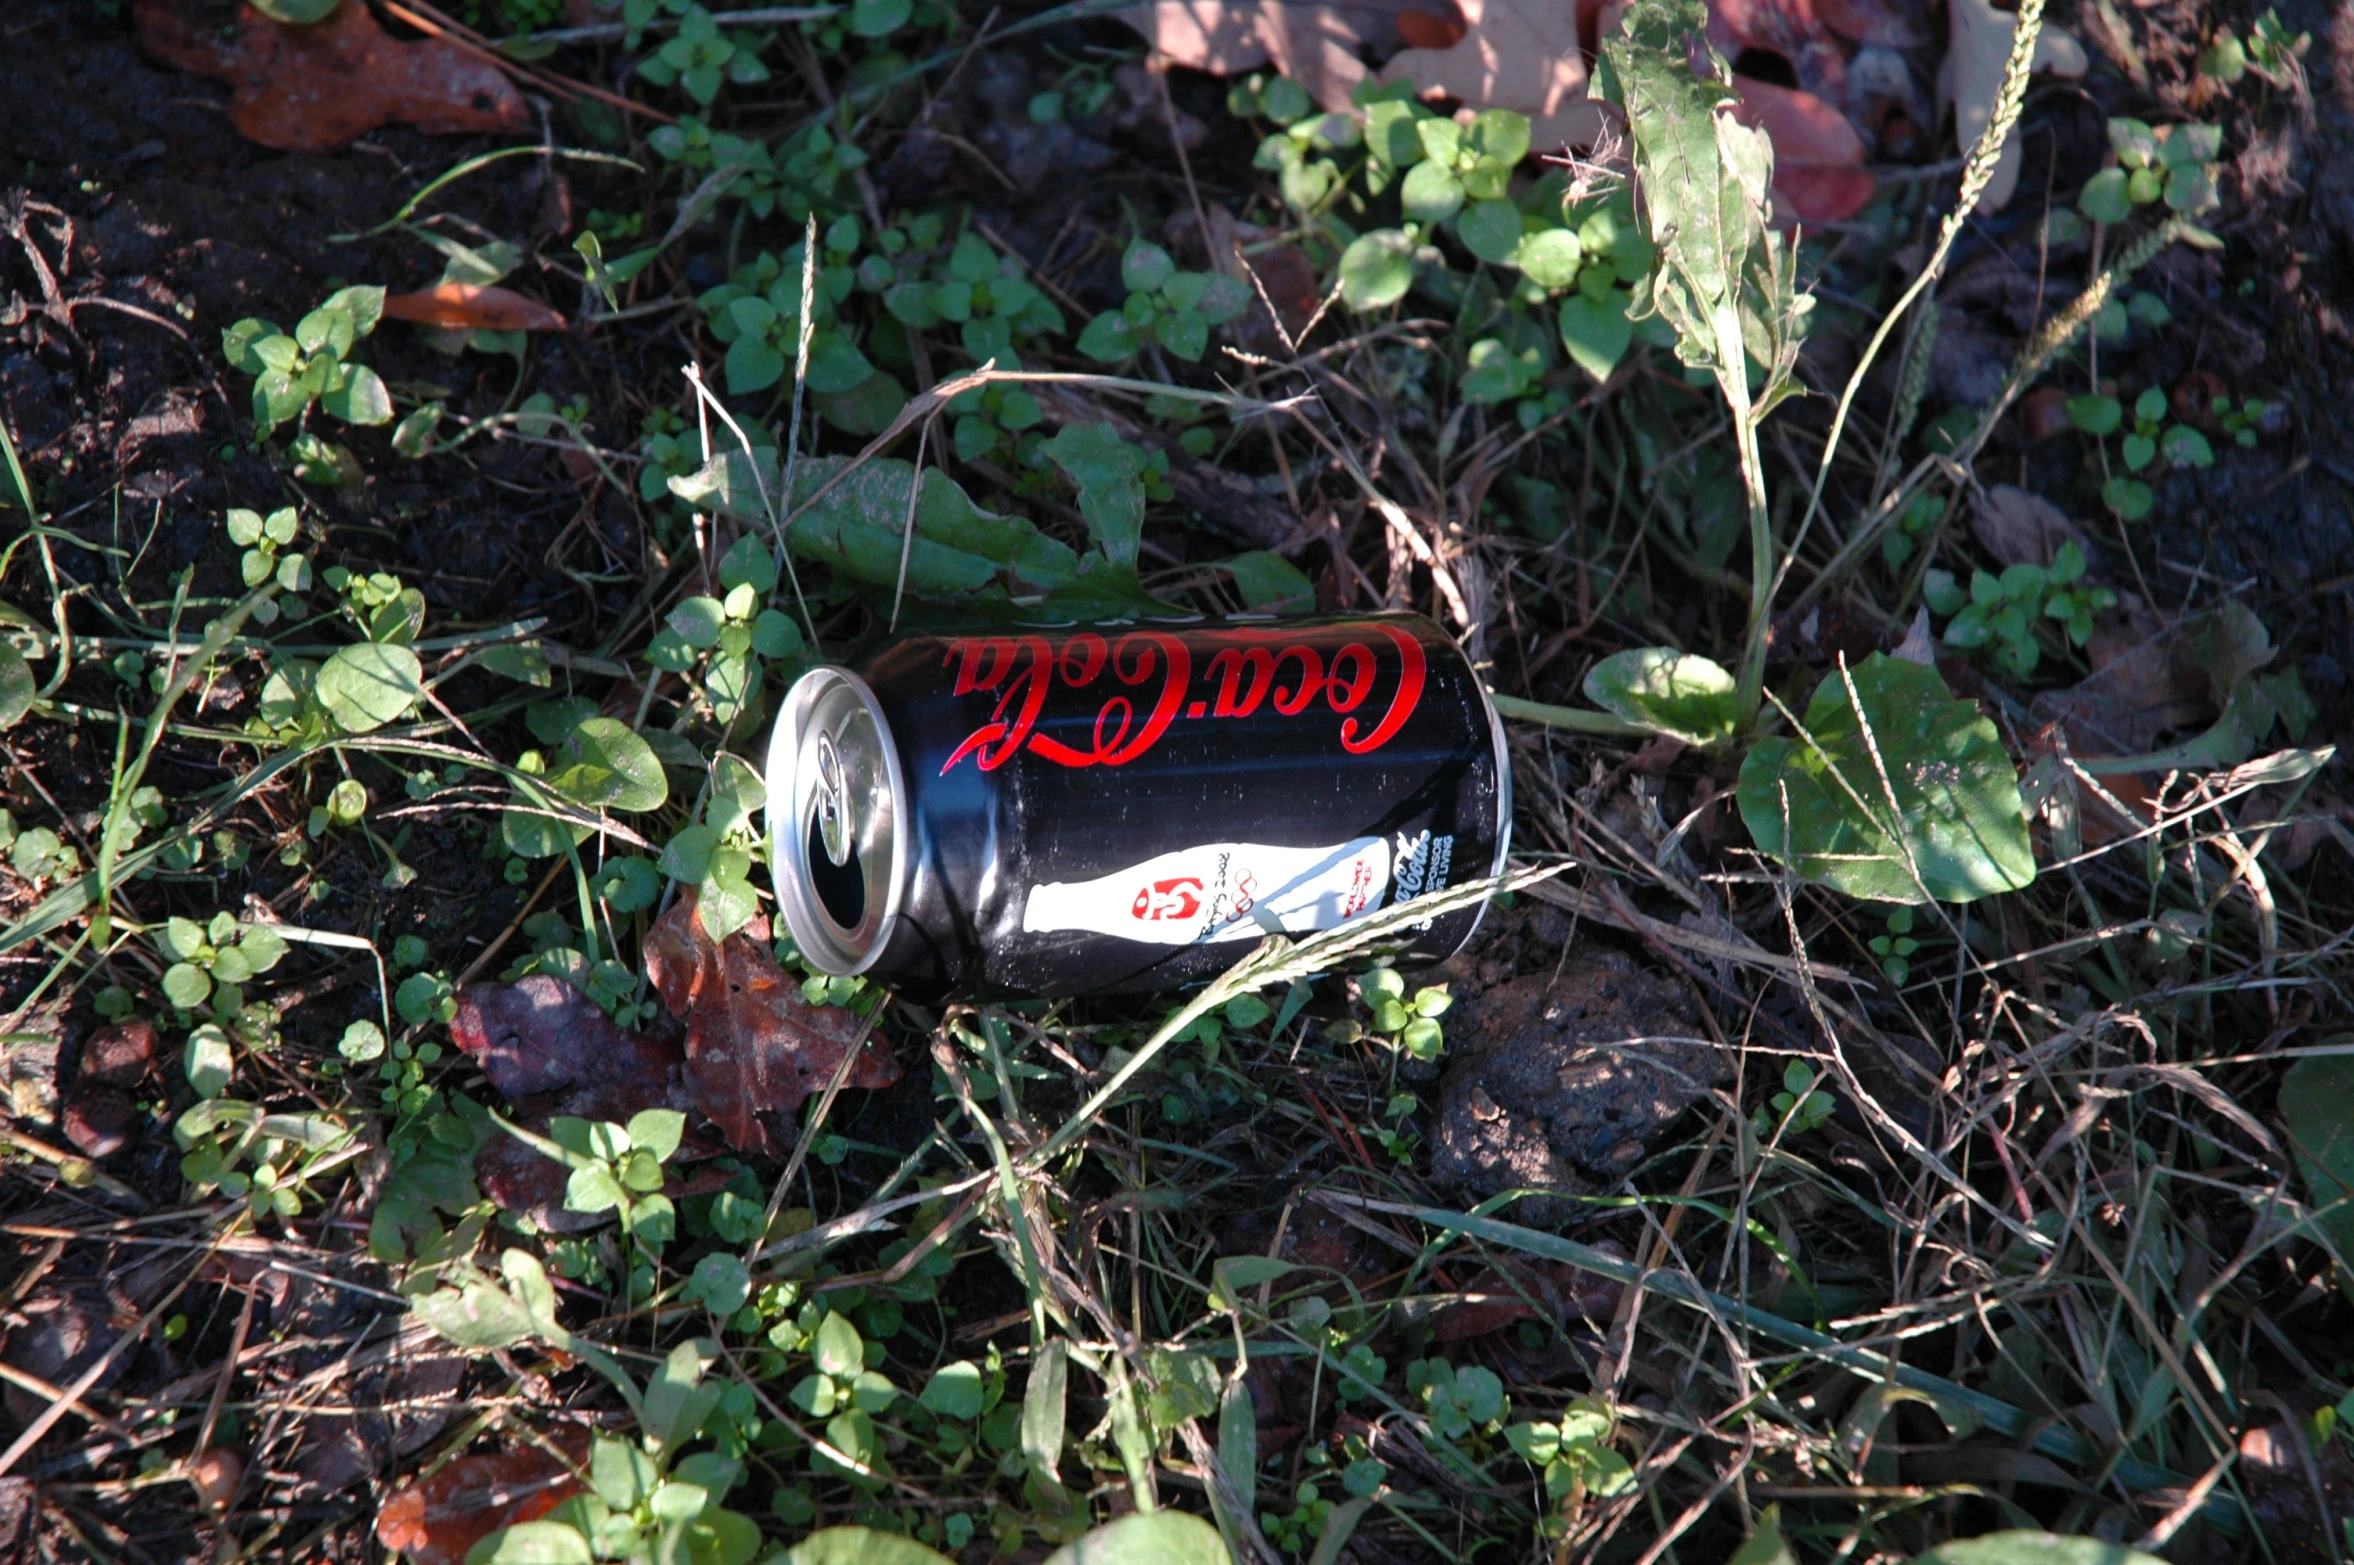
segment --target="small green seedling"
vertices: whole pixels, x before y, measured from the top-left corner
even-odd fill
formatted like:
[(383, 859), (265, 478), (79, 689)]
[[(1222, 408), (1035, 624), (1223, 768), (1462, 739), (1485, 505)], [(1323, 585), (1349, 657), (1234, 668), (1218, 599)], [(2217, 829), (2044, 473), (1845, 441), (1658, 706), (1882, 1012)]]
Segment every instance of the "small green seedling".
[(2095, 175), (2083, 188), (2076, 204), (2086, 217), (2111, 225), (2126, 221), (2136, 209), (2163, 201), (2169, 211), (2195, 217), (2217, 203), (2214, 163), (2220, 152), (2221, 128), (2213, 125), (2177, 124), (2154, 128), (2138, 119), (2114, 118), (2108, 122), (2109, 139), (2118, 164)]
[[(227, 511), (225, 527), (230, 540), (244, 550), (240, 562), (242, 581), (251, 589), (275, 577), (282, 591), (295, 594), (309, 590), (313, 582), (309, 557), (300, 553), (280, 553), (295, 541), (298, 533), (298, 516), (293, 508), (281, 508), (265, 517), (251, 510), (236, 508)], [(255, 606), (254, 619), (265, 625), (274, 623), (282, 610), (273, 598)]]
[(2112, 345), (2126, 342), (2136, 327), (2154, 331), (2172, 322), (2171, 312), (2162, 299), (2150, 291), (2122, 290), (2104, 302), (2095, 319), (2094, 332), (2100, 343)]
[(648, 657), (657, 668), (693, 675), (716, 721), (732, 724), (758, 692), (762, 662), (792, 657), (804, 648), (802, 633), (791, 617), (767, 604), (780, 579), (780, 565), (765, 544), (746, 534), (722, 560), (719, 575), (724, 597), (694, 596), (680, 601), (648, 647)]
[(1579, 1494), (1608, 1497), (1624, 1494), (1633, 1488), (1635, 1479), (1631, 1463), (1609, 1443), (1613, 1420), (1605, 1407), (1597, 1402), (1582, 1398), (1565, 1409), (1558, 1423), (1525, 1422), (1510, 1426), (1503, 1432), (1511, 1449), (1542, 1472), (1548, 1498), (1557, 1503)]
[(2219, 28), (2208, 48), (2202, 52), (2197, 66), (2200, 74), (2224, 86), (2236, 85), (2245, 75), (2253, 74), (2278, 90), (2291, 87), (2302, 68), (2302, 60), (2310, 45), (2310, 34), (2290, 35), (2275, 9), (2268, 9), (2251, 27), (2244, 41), (2228, 28)]
[(1049, 86), (1033, 94), (1024, 107), (1031, 124), (1046, 125), (1086, 119), (1101, 111), (1118, 89), (1104, 63), (1089, 61), (1069, 67)]
[(2236, 446), (2250, 449), (2257, 445), (2262, 422), (2271, 409), (2265, 400), (2253, 398), (2244, 399), (2235, 410), (2229, 397), (2217, 396), (2211, 400), (2210, 411)]
[[(781, 257), (765, 252), (737, 271), (733, 279), (699, 297), (714, 338), (728, 347), (724, 365), (729, 394), (743, 396), (775, 387), (794, 371), (799, 348), (803, 279), (803, 246), (797, 243)], [(844, 216), (823, 230), (814, 293), (816, 322), (810, 340), (806, 386), (822, 396), (850, 392), (874, 375), (874, 368), (841, 323), (837, 311), (857, 285), (852, 263), (862, 233), (856, 217)]]
[(157, 943), (171, 961), (162, 978), (162, 990), (173, 1005), (191, 1011), (215, 997), (216, 984), (223, 989), (222, 1000), (230, 1010), (242, 1003), (236, 992), (256, 976), (274, 967), (287, 951), (286, 942), (272, 925), (242, 922), (225, 910), (204, 924), (177, 915), (169, 919)]
[(1101, 363), (1122, 363), (1155, 344), (1185, 362), (1198, 362), (1207, 350), (1210, 329), (1241, 317), (1253, 301), (1246, 284), (1218, 274), (1181, 271), (1162, 247), (1140, 239), (1130, 246), (1122, 260), (1122, 280), (1129, 293), (1122, 310), (1100, 313), (1082, 332), (1077, 344), (1080, 352)]
[(1899, 907), (1892, 910), (1886, 917), (1886, 933), (1872, 937), (1868, 943), (1870, 951), (1878, 958), (1883, 971), (1893, 982), (1903, 985), (1909, 977), (1911, 958), (1920, 950), (1920, 942), (1912, 937), (1915, 915), (1911, 907)]
[(769, 80), (769, 72), (758, 56), (757, 45), (747, 40), (758, 36), (722, 29), (707, 9), (700, 4), (687, 6), (677, 31), (650, 55), (637, 62), (637, 75), (656, 86), (678, 85), (700, 105), (709, 106), (724, 83), (751, 85)]
[(1413, 1361), (1406, 1366), (1407, 1389), (1423, 1403), (1432, 1431), (1446, 1441), (1461, 1443), (1477, 1435), (1496, 1434), (1510, 1409), (1501, 1379), (1485, 1366), (1474, 1365), (1460, 1368), (1443, 1359)]
[[(1407, 168), (1399, 192), (1403, 210), (1414, 221), (1433, 225), (1449, 221), (1471, 204), (1501, 203), (1511, 219), (1512, 242), (1518, 244), (1518, 213), (1505, 198), (1512, 173), (1531, 148), (1531, 128), (1525, 116), (1509, 110), (1491, 109), (1478, 113), (1468, 126), (1429, 112), (1410, 118), (1417, 147), (1407, 148), (1397, 134), (1400, 104), (1394, 102), (1375, 106), (1383, 123), (1377, 126), (1369, 113), (1368, 135), (1381, 135), (1393, 161)], [(1467, 232), (1464, 242), (1477, 254), (1481, 248)]]
[(1279, 127), (1261, 140), (1254, 157), (1255, 167), (1276, 173), (1285, 205), (1304, 215), (1312, 215), (1330, 203), (1345, 187), (1345, 177), (1335, 155), (1363, 145), (1364, 133), (1354, 116), (1319, 111), (1305, 89), (1290, 77), (1253, 75), (1230, 88), (1226, 105), (1237, 118), (1265, 118)]
[[(1020, 262), (1000, 255), (976, 233), (960, 234), (944, 256), (935, 257), (930, 275), (907, 276), (909, 263), (896, 264), (888, 253), (870, 254), (857, 268), (861, 289), (881, 292), (885, 308), (901, 323), (915, 330), (930, 330), (949, 323), (957, 328), (960, 343), (976, 364), (995, 359), (1000, 369), (1019, 369), (1013, 356), (1016, 343), (1064, 331), (1063, 315), (1043, 291), (1025, 279)], [(1020, 394), (1017, 387), (987, 388)]]
[(324, 1115), (267, 1114), (255, 1103), (212, 1095), (192, 1106), (175, 1121), (172, 1134), (183, 1152), (180, 1167), (183, 1179), (200, 1190), (245, 1199), (255, 1217), (291, 1218), (300, 1214), (307, 1170), (326, 1154), (346, 1145), (352, 1132), (340, 1121)]
[(2108, 588), (2081, 585), (2086, 562), (2081, 548), (2072, 540), (2061, 545), (2049, 567), (2023, 562), (2010, 566), (1998, 576), (1981, 569), (1974, 572), (1966, 595), (1951, 572), (1931, 570), (1924, 579), (1923, 595), (1932, 611), (1951, 617), (1942, 637), (1947, 645), (1962, 649), (1988, 648), (1997, 667), (2016, 678), (2031, 675), (2041, 655), (2034, 631), (2040, 619), (2058, 621), (2072, 645), (2082, 646), (2090, 639), (2095, 615), (2115, 606), (2117, 596)]
[[(2145, 389), (2133, 404), (2131, 425), (2122, 442), (2121, 453), (2128, 475), (2113, 475), (2102, 485), (2103, 502), (2122, 520), (2133, 521), (2147, 515), (2155, 498), (2149, 485), (2137, 477), (2162, 454), (2173, 469), (2211, 467), (2214, 453), (2204, 434), (2186, 424), (2166, 423), (2170, 405), (2164, 392), (2155, 386)], [(2126, 426), (2126, 411), (2118, 399), (2099, 392), (2071, 398), (2066, 405), (2071, 420), (2080, 431), (2100, 439)]]
[(1443, 1050), (1444, 1040), (1440, 1019), (1452, 1005), (1452, 997), (1445, 985), (1423, 987), (1408, 995), (1404, 978), (1392, 967), (1378, 965), (1357, 981), (1360, 997), (1372, 1013), (1366, 1030), (1388, 1046), (1424, 1061), (1435, 1061)]
[(1791, 1060), (1784, 1072), (1784, 1089), (1774, 1095), (1769, 1106), (1757, 1109), (1750, 1124), (1757, 1141), (1769, 1141), (1778, 1133), (1803, 1134), (1819, 1128), (1830, 1119), (1835, 1109), (1835, 1100), (1829, 1092), (1817, 1088), (1818, 1074), (1802, 1061)]
[(1923, 492), (1914, 496), (1895, 524), (1882, 537), (1883, 560), (1892, 570), (1901, 569), (1933, 538), (1948, 509), (1948, 502), (1942, 497)]
[(306, 835), (314, 839), (322, 837), (331, 829), (343, 829), (357, 824), (364, 818), (369, 801), (366, 787), (356, 779), (345, 778), (332, 788), (325, 804), (311, 807), (306, 824)]
[(252, 403), (258, 435), (265, 439), (284, 423), (305, 420), (314, 402), (330, 416), (354, 425), (380, 425), (391, 421), (393, 409), (388, 389), (374, 370), (348, 361), (356, 343), (373, 332), (382, 315), (384, 288), (371, 286), (342, 288), (305, 316), (290, 335), (270, 321), (256, 316), (239, 320), (223, 332), (223, 350), (232, 367), (256, 377)]

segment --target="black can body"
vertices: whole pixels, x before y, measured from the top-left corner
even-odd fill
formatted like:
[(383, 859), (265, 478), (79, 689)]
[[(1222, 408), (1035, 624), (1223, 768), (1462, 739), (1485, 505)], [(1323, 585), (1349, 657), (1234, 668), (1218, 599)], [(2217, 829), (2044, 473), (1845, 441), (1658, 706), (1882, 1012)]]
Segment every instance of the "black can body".
[[(1509, 839), (1509, 769), (1499, 722), (1467, 657), (1435, 624), (1414, 615), (1069, 626), (909, 637), (887, 645), (858, 670), (895, 765), (894, 908), (856, 968), (904, 985), (1062, 995), (1176, 987), (1216, 975), (1274, 929), (1298, 935), (1499, 871)], [(1451, 910), (1410, 932), (1403, 963), (1443, 960), (1468, 938), (1481, 908)], [(829, 871), (814, 822), (782, 821), (822, 875)]]

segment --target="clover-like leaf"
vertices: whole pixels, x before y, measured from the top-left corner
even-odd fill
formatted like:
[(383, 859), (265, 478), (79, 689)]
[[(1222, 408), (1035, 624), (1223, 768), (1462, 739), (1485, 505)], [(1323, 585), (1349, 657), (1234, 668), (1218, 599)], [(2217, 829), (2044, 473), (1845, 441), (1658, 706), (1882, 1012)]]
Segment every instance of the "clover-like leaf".
[(1759, 847), (1809, 878), (1857, 898), (1909, 904), (1933, 898), (1961, 903), (2030, 885), (2036, 874), (2016, 772), (1992, 723), (1969, 701), (1957, 700), (1932, 668), (1876, 653), (1851, 671), (1828, 674), (1807, 706), (1804, 737), (1760, 739), (1742, 766), (1737, 791), (1741, 816)]
[(1414, 275), (1414, 245), (1400, 230), (1386, 229), (1362, 234), (1344, 250), (1340, 264), (1341, 298), (1354, 309), (1367, 310), (1385, 307), (1398, 301), (1411, 287)]
[(339, 648), (319, 669), (312, 687), (318, 702), (346, 733), (370, 732), (407, 714), (423, 691), (423, 670), (417, 654), (405, 646), (368, 642)]

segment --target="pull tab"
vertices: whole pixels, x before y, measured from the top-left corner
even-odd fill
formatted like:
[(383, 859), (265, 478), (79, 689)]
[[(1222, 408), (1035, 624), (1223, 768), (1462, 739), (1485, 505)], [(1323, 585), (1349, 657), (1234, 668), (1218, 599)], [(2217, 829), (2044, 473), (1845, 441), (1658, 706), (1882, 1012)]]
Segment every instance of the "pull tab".
[(831, 736), (821, 732), (815, 740), (817, 782), (815, 799), (817, 834), (829, 861), (838, 866), (848, 863), (853, 852), (854, 822), (851, 805), (844, 782), (842, 765)]

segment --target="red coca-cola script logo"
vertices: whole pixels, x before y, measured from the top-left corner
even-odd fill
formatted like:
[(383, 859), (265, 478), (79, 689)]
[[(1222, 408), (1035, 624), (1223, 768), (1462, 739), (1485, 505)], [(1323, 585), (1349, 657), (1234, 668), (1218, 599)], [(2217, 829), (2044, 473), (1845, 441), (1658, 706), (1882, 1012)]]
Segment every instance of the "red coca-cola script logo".
[[(1112, 640), (1091, 631), (1072, 635), (1058, 647), (1042, 635), (962, 638), (950, 643), (944, 659), (955, 668), (954, 695), (995, 694), (992, 716), (964, 739), (941, 768), (944, 775), (969, 756), (983, 772), (994, 771), (1023, 750), (1064, 767), (1122, 766), (1151, 750), (1177, 720), (1248, 718), (1265, 706), (1284, 717), (1307, 719), (1316, 703), (1340, 718), (1338, 740), (1349, 753), (1374, 752), (1395, 737), (1417, 708), (1426, 682), (1426, 660), (1420, 643), (1401, 627), (1377, 622), (1368, 628), (1397, 649), (1396, 683), (1378, 720), (1367, 729), (1358, 712), (1373, 698), (1380, 665), (1373, 642), (1353, 638), (1327, 650), (1286, 637), (1281, 630), (1219, 629), (1202, 637), (1217, 646), (1199, 675), (1206, 688), (1196, 697), (1194, 647), (1171, 632), (1135, 629)], [(1085, 748), (1037, 731), (1056, 689), (1108, 694), (1097, 706)]]
[(1131, 908), (1132, 916), (1141, 921), (1183, 921), (1192, 919), (1199, 910), (1202, 881), (1195, 877), (1179, 877), (1150, 883), (1139, 890)]

